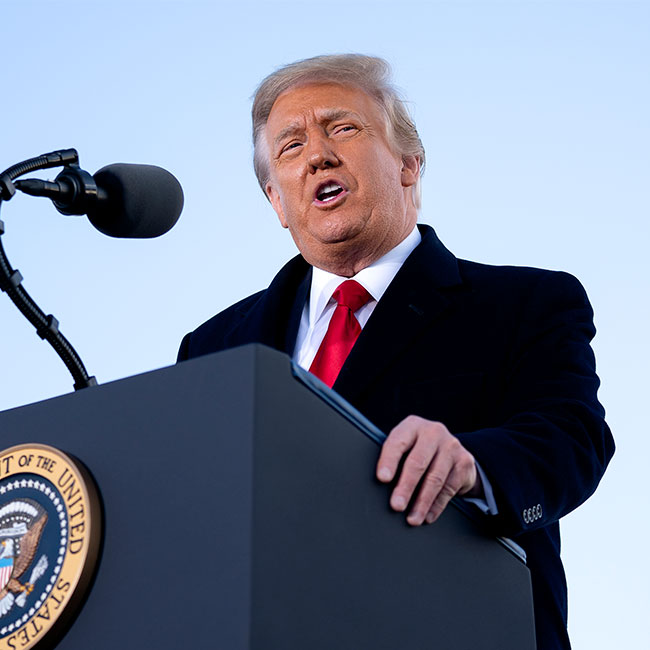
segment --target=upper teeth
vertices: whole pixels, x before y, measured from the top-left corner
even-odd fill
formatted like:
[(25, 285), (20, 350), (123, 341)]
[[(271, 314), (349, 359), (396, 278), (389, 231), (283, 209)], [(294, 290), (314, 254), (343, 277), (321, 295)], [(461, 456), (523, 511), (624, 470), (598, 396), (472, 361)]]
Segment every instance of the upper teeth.
[[(319, 190), (318, 194), (319, 198), (328, 193), (337, 191), (338, 190), (342, 190), (342, 187), (336, 183), (329, 183), (324, 186)], [(320, 200), (330, 200), (335, 197), (327, 197)]]

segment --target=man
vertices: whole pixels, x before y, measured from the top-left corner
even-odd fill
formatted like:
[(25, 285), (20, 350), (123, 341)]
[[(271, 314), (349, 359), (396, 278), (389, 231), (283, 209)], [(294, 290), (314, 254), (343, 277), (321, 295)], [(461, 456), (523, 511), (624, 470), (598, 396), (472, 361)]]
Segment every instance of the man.
[(186, 336), (178, 356), (181, 360), (252, 342), (260, 342), (291, 354), (303, 368), (310, 368), (383, 430), (390, 432), (376, 464), (378, 480), (396, 483), (389, 500), (393, 509), (406, 512), (410, 525), (434, 522), (454, 495), (470, 499), (482, 509), (496, 534), (513, 537), (527, 552), (533, 587), (538, 649), (568, 648), (566, 586), (559, 554), (559, 519), (591, 495), (615, 449), (596, 396), (598, 380), (589, 343), (594, 333), (591, 308), (578, 281), (566, 274), (525, 268), (491, 267), (456, 259), (427, 227), (416, 227), (424, 152), (414, 124), (389, 82), (386, 62), (358, 55), (321, 56), (284, 67), (262, 81), (252, 105), (256, 174), (283, 227), (288, 228), (301, 254), (282, 269), (268, 289), (242, 300)]

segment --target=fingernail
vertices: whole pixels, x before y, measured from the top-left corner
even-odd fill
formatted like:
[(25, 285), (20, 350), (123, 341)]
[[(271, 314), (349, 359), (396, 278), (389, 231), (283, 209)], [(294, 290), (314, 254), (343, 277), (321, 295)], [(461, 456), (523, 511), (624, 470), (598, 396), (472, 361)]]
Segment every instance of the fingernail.
[(405, 509), (406, 505), (406, 500), (401, 496), (397, 496), (392, 498), (392, 507), (396, 510), (401, 511)]
[(422, 519), (420, 514), (416, 513), (411, 513), (407, 518), (407, 522), (411, 525), (415, 526), (419, 526), (422, 522)]
[(428, 513), (426, 517), (426, 522), (429, 524), (433, 523), (435, 519), (435, 515), (432, 513)]
[(378, 473), (378, 477), (380, 480), (387, 481), (391, 479), (392, 477), (391, 471), (386, 467), (382, 467), (379, 471)]

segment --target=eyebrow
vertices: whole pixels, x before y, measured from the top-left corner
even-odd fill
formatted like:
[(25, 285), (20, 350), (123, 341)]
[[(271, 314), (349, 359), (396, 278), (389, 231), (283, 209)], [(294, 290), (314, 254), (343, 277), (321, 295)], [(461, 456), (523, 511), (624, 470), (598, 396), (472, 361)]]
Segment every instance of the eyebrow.
[(301, 132), (303, 130), (301, 125), (298, 123), (292, 123), (281, 130), (274, 140), (274, 145), (276, 146), (280, 144), (284, 140), (289, 137)]
[[(329, 123), (345, 118), (352, 117), (361, 120), (361, 117), (355, 112), (344, 109), (325, 109), (319, 116), (319, 123)], [(277, 146), (284, 140), (303, 131), (303, 126), (299, 123), (295, 122), (288, 125), (280, 131), (274, 140), (274, 145)]]
[(353, 117), (360, 120), (360, 116), (356, 112), (344, 109), (328, 109), (323, 111), (321, 121), (328, 123), (349, 117)]

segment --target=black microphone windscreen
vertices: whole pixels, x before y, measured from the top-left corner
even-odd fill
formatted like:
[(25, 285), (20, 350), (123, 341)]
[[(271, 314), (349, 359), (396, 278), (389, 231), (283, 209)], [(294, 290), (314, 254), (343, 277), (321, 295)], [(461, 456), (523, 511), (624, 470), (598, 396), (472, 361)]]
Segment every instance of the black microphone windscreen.
[(184, 200), (182, 188), (177, 179), (165, 169), (150, 165), (118, 163), (103, 167), (93, 176), (98, 188), (99, 200), (96, 207), (88, 211), (88, 217), (93, 226), (105, 234), (113, 237), (136, 238), (152, 238), (164, 234), (174, 226), (182, 211)]

